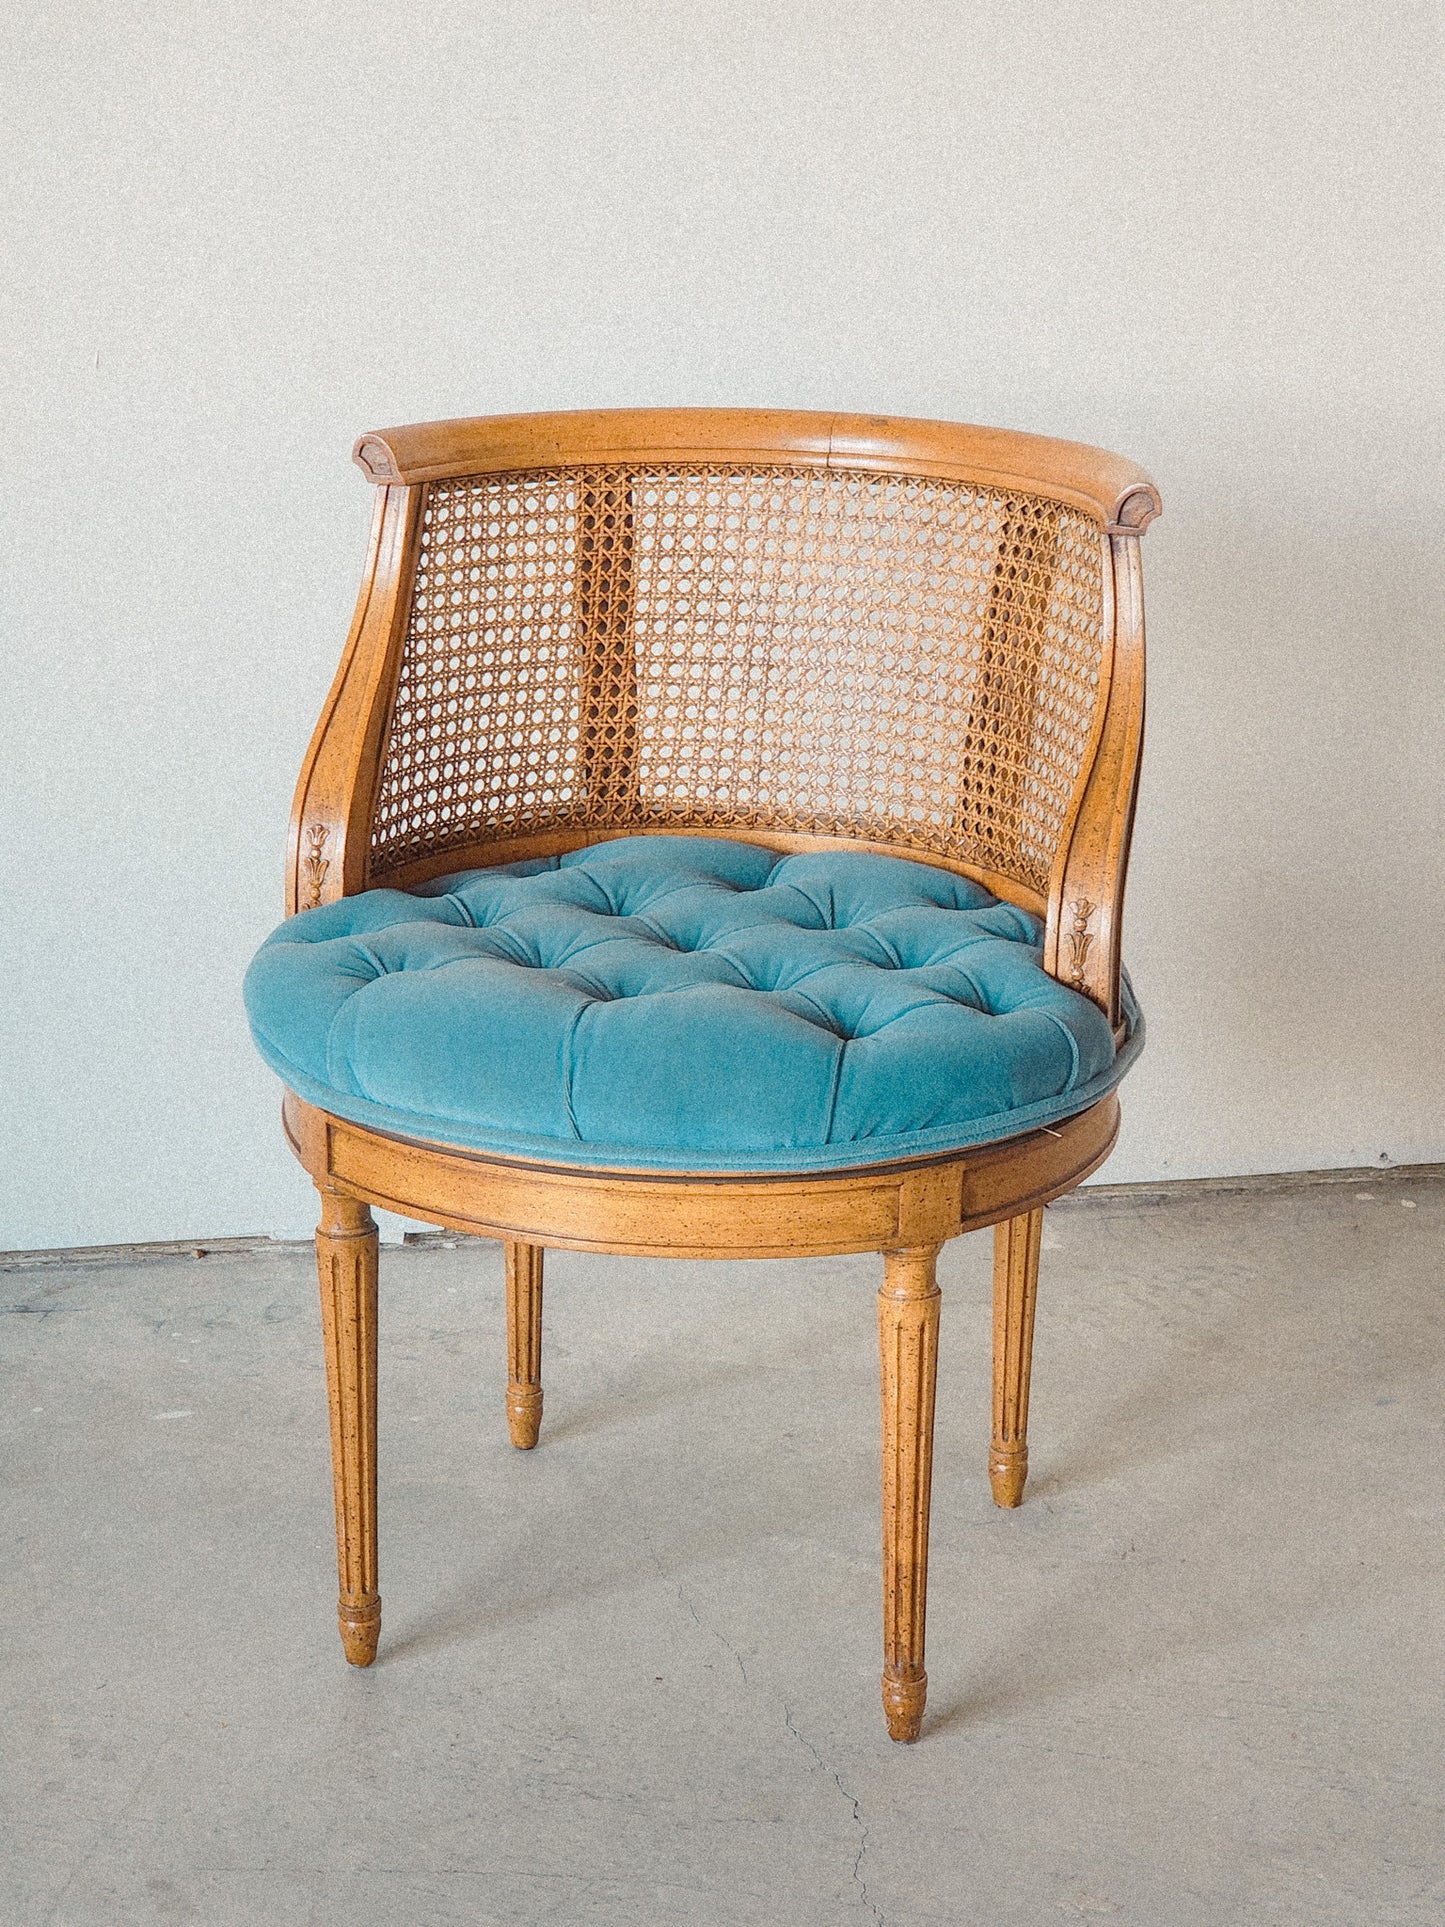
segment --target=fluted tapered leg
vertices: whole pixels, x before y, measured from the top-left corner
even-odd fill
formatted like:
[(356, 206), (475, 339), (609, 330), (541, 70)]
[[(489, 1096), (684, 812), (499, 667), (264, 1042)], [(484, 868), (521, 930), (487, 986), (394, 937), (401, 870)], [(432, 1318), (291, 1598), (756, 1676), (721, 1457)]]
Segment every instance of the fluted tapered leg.
[(508, 1376), (506, 1410), (512, 1443), (519, 1449), (530, 1449), (537, 1444), (543, 1407), (543, 1394), (540, 1379), (542, 1331), (543, 1274), (544, 1247), (509, 1240), (505, 1247), (507, 1300)]
[(882, 1695), (890, 1736), (900, 1742), (918, 1738), (926, 1698), (925, 1627), (932, 1447), (940, 1299), (935, 1273), (937, 1245), (884, 1253), (885, 1277), (879, 1296), (879, 1323), (883, 1448), (883, 1546), (884, 1660)]
[(995, 1226), (994, 1289), (993, 1427), (988, 1470), (995, 1503), (1004, 1508), (1020, 1505), (1028, 1471), (1027, 1427), (1034, 1320), (1043, 1214), (1042, 1207)]
[(352, 1665), (369, 1666), (376, 1655), (382, 1606), (378, 1589), (377, 1504), (377, 1384), (378, 1234), (368, 1205), (323, 1187), (320, 1191), (322, 1214), (316, 1240), (330, 1413), (339, 1578), (338, 1622), (346, 1658)]

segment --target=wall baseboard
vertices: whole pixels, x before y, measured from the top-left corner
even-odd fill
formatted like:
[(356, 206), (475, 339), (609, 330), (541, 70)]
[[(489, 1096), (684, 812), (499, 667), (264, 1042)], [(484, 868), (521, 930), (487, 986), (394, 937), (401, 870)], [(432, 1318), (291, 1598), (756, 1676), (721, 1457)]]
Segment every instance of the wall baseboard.
[(1295, 1172), (1124, 1184), (1086, 1184), (1048, 1208), (1057, 1210), (1092, 1209), (1111, 1205), (1150, 1206), (1193, 1202), (1239, 1194), (1276, 1195), (1319, 1187), (1384, 1186), (1395, 1188), (1445, 1179), (1445, 1162), (1410, 1165), (1351, 1167)]
[[(1445, 1180), (1445, 1162), (1412, 1165), (1361, 1167), (1126, 1184), (1087, 1184), (1048, 1208), (1058, 1210), (1093, 1210), (1109, 1207), (1158, 1207), (1242, 1195), (1276, 1195), (1325, 1186), (1389, 1186), (1393, 1189)], [(203, 1259), (214, 1256), (283, 1254), (311, 1249), (311, 1240), (285, 1240), (259, 1235), (0, 1252), (0, 1272), (83, 1266), (128, 1266), (168, 1259)], [(455, 1248), (466, 1240), (458, 1233), (441, 1230), (405, 1233), (402, 1244), (407, 1247)]]
[(0, 1252), (0, 1271), (37, 1269), (54, 1266), (123, 1266), (175, 1258), (202, 1259), (207, 1257), (240, 1254), (278, 1254), (311, 1249), (312, 1240), (282, 1240), (260, 1235), (206, 1239), (178, 1240), (20, 1251)]

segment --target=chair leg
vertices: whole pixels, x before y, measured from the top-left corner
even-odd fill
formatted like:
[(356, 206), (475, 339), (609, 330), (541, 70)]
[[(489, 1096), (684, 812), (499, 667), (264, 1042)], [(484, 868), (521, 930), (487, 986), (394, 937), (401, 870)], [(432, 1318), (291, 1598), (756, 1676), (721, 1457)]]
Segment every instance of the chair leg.
[(507, 1240), (505, 1247), (507, 1302), (508, 1381), (505, 1404), (511, 1439), (515, 1448), (532, 1449), (538, 1441), (544, 1398), (540, 1381), (544, 1250), (543, 1246)]
[(339, 1579), (338, 1620), (345, 1656), (352, 1665), (367, 1666), (375, 1659), (380, 1629), (381, 1603), (378, 1588), (377, 1507), (377, 1386), (378, 1234), (368, 1205), (326, 1187), (320, 1189), (322, 1212), (316, 1243), (330, 1411)]
[(890, 1736), (896, 1741), (912, 1742), (918, 1738), (926, 1697), (925, 1626), (932, 1446), (940, 1299), (936, 1278), (937, 1245), (884, 1253), (885, 1274), (878, 1301), (883, 1448), (883, 1544), (884, 1660), (882, 1695)]
[(1021, 1503), (1028, 1470), (1027, 1427), (1034, 1320), (1043, 1214), (1042, 1207), (995, 1226), (994, 1283), (993, 1428), (988, 1467), (994, 1502), (1009, 1509)]

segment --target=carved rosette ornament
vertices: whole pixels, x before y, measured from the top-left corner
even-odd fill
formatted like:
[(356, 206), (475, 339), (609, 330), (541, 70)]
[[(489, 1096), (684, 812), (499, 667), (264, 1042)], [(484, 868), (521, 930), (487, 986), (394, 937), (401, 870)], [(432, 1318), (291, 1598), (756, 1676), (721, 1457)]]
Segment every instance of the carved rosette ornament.
[(1069, 981), (1074, 988), (1083, 990), (1087, 959), (1093, 943), (1093, 936), (1087, 927), (1096, 907), (1087, 899), (1079, 899), (1072, 905), (1073, 921), (1066, 935), (1069, 951)]
[(304, 908), (316, 907), (320, 904), (323, 884), (330, 866), (323, 853), (330, 834), (328, 826), (314, 825), (307, 829), (309, 851), (302, 864), (307, 880), (307, 892)]

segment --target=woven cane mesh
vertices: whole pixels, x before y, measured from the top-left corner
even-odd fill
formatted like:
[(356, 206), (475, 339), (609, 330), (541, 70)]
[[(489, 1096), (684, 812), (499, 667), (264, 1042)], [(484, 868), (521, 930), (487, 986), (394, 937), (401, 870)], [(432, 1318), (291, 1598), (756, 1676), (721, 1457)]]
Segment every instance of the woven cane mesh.
[(951, 481), (805, 468), (708, 466), (666, 471), (569, 467), (431, 484), (371, 846), (373, 876), (474, 842), (550, 829), (717, 827), (846, 835), (975, 862), (1044, 892), (1095, 719), (1103, 646), (1102, 531), (1083, 514), (1048, 499)]

